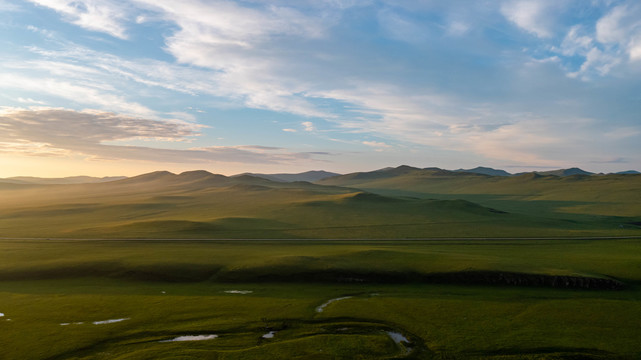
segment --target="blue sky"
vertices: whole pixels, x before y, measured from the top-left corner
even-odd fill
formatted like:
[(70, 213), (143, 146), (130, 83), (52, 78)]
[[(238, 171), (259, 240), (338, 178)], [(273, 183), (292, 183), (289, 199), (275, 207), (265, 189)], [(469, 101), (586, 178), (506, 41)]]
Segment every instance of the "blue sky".
[(243, 172), (295, 172), (320, 169), (345, 173), (407, 164), (419, 167), (436, 166), (449, 169), (489, 166), (513, 172), (578, 166), (597, 173), (641, 168), (641, 4), (637, 1), (594, 0), (430, 1), (316, 0), (312, 1), (82, 0), (0, 1), (0, 176), (132, 175), (162, 169), (177, 172), (201, 168), (228, 175)]

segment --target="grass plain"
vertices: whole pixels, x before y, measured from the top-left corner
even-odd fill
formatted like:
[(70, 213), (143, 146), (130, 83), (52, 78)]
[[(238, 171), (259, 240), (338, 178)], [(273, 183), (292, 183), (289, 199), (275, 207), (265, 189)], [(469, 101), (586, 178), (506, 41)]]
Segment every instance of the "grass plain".
[[(309, 182), (280, 183), (250, 176), (228, 177), (198, 171), (178, 174), (158, 172), (122, 180), (91, 184), (44, 185), (0, 183), (0, 359), (386, 359), (399, 358), (472, 359), (640, 359), (641, 275), (641, 175), (621, 175), (557, 177), (532, 174), (506, 178), (402, 167)], [(182, 336), (216, 336), (202, 341), (168, 341)]]
[(637, 236), (641, 234), (641, 175), (617, 175), (582, 177), (524, 176), (507, 178), (399, 167), (388, 171), (334, 177), (315, 184), (304, 182), (283, 183), (249, 176), (229, 177), (198, 171), (176, 175), (165, 172), (151, 173), (128, 179), (97, 184), (35, 185), (0, 184), (0, 230), (3, 237), (70, 238), (302, 238), (346, 238), (385, 239), (463, 237)]
[[(631, 359), (639, 357), (641, 301), (641, 240), (550, 240), (335, 241), (289, 240), (204, 241), (90, 240), (4, 240), (0, 242), (0, 313), (0, 344), (6, 359), (250, 359), (255, 358), (348, 359), (411, 358), (462, 359)], [(418, 280), (398, 281), (406, 273), (451, 273), (473, 270), (485, 270), (619, 279), (626, 285), (622, 290), (609, 290), (431, 282)], [(218, 335), (214, 340), (186, 342), (160, 342), (181, 336)], [(399, 332), (411, 342), (396, 344), (385, 332)], [(328, 304), (321, 313), (316, 309), (330, 299), (350, 297)], [(128, 319), (115, 323), (93, 325), (109, 319)], [(270, 331), (276, 331), (274, 338), (261, 338)]]

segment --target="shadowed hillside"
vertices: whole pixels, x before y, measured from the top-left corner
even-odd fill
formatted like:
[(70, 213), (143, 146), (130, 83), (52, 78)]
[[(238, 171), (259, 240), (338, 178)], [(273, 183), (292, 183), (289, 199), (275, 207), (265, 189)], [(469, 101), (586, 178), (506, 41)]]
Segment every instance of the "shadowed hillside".
[(499, 208), (506, 211), (532, 215), (544, 215), (552, 217), (560, 217), (572, 214), (607, 216), (636, 217), (641, 216), (641, 176), (636, 174), (587, 175), (583, 174), (569, 175), (566, 171), (564, 176), (534, 172), (509, 177), (503, 176), (494, 176), (465, 172), (454, 172), (438, 169), (420, 169), (404, 167), (371, 172), (347, 174), (322, 180), (317, 184), (353, 187), (385, 195), (448, 199), (459, 198), (479, 203), (486, 206)]
[(160, 171), (111, 182), (58, 185), (6, 184), (0, 186), (0, 232), (5, 237), (135, 238), (369, 238), (503, 237), (627, 235), (639, 233), (640, 175), (581, 176), (560, 177), (533, 173), (512, 177), (507, 177), (402, 166), (327, 178), (316, 183), (275, 181), (248, 175), (229, 177), (204, 171), (191, 171), (178, 174)]

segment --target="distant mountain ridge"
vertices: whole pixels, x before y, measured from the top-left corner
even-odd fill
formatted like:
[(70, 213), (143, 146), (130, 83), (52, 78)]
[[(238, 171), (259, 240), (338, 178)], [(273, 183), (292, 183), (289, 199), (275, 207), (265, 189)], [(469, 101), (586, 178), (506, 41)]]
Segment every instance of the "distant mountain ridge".
[(250, 175), (248, 176), (258, 177), (273, 181), (284, 182), (291, 182), (302, 181), (313, 182), (321, 180), (327, 178), (335, 176), (342, 175), (337, 173), (329, 172), (322, 170), (315, 170), (299, 173), (283, 173), (271, 174), (249, 173), (244, 173), (235, 176)]
[[(0, 178), (0, 183), (4, 184), (25, 185), (62, 185), (81, 184), (104, 183), (129, 180), (136, 182), (158, 180), (181, 183), (190, 181), (216, 183), (232, 183), (231, 179), (242, 180), (246, 183), (255, 183), (264, 180), (283, 183), (287, 183), (303, 181), (313, 183), (317, 182), (322, 183), (327, 180), (339, 178), (343, 181), (349, 179), (353, 181), (391, 178), (403, 175), (412, 174), (418, 176), (454, 176), (477, 175), (507, 177), (521, 176), (529, 174), (540, 176), (555, 176), (560, 177), (577, 176), (608, 175), (603, 173), (597, 174), (575, 167), (555, 170), (523, 172), (513, 174), (501, 169), (480, 166), (470, 169), (447, 170), (436, 167), (419, 168), (406, 165), (401, 165), (396, 167), (387, 167), (371, 171), (349, 173), (344, 175), (337, 173), (321, 170), (315, 170), (298, 173), (277, 173), (273, 174), (253, 173), (246, 173), (230, 176), (216, 174), (203, 170), (189, 171), (177, 174), (166, 171), (157, 171), (132, 177), (120, 176), (95, 177), (87, 176), (74, 176), (59, 178), (46, 178), (26, 176), (20, 176), (5, 178)], [(637, 175), (641, 172), (634, 170), (628, 170), (609, 174), (626, 175)]]
[(511, 176), (513, 175), (504, 170), (485, 167), (480, 166), (472, 169), (461, 169), (455, 170), (453, 171), (460, 172), (464, 172), (481, 174), (493, 176)]
[(75, 184), (98, 183), (114, 181), (125, 179), (128, 177), (122, 176), (94, 177), (86, 176), (75, 176), (60, 178), (47, 178), (24, 176), (20, 176), (16, 177), (12, 177), (0, 179), (0, 181), (7, 183), (22, 184), (54, 185), (55, 184)]
[(551, 175), (563, 177), (567, 176), (580, 175), (594, 175), (594, 173), (585, 171), (579, 168), (575, 167), (567, 169), (561, 169), (548, 171), (538, 172), (536, 173), (543, 175)]

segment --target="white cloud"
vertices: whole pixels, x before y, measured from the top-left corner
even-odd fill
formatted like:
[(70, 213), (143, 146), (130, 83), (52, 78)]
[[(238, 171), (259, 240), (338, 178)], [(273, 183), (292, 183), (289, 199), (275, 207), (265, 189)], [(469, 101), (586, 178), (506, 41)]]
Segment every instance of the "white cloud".
[[(318, 110), (305, 98), (305, 92), (310, 85), (292, 69), (304, 65), (304, 60), (293, 54), (291, 48), (282, 52), (283, 44), (294, 41), (307, 41), (322, 38), (331, 22), (321, 13), (304, 14), (290, 6), (261, 5), (246, 7), (234, 2), (224, 1), (201, 2), (194, 0), (177, 2), (166, 0), (138, 0), (137, 3), (160, 14), (164, 19), (178, 25), (178, 30), (166, 39), (166, 50), (181, 63), (214, 70), (209, 78), (214, 84), (216, 95), (233, 98), (250, 107), (288, 112), (308, 116), (331, 116)], [(311, 56), (308, 52), (300, 50), (300, 56)]]
[(638, 36), (630, 42), (629, 51), (630, 60), (633, 61), (637, 61), (641, 60), (641, 35), (639, 36)]
[(620, 60), (616, 56), (600, 50), (595, 47), (590, 50), (586, 55), (586, 59), (581, 67), (580, 72), (585, 73), (590, 69), (594, 69), (598, 74), (602, 76), (608, 74), (613, 67), (617, 65)]
[(457, 36), (461, 36), (467, 33), (470, 29), (470, 24), (467, 23), (462, 21), (451, 21), (448, 25), (447, 32), (451, 35)]
[(566, 56), (581, 55), (586, 55), (594, 45), (594, 41), (592, 37), (586, 34), (582, 25), (576, 25), (571, 27), (564, 39), (561, 45), (561, 53)]
[(115, 37), (123, 39), (127, 38), (123, 21), (128, 18), (128, 11), (132, 10), (124, 6), (122, 2), (107, 0), (77, 0), (73, 1), (65, 0), (28, 0), (38, 5), (50, 8), (62, 14), (69, 22), (89, 30), (94, 31), (103, 32)]
[(0, 0), (0, 12), (14, 12), (21, 11), (21, 10), (20, 6), (16, 5), (15, 3), (9, 2), (5, 0)]
[(112, 94), (94, 86), (100, 84), (92, 84), (81, 82), (72, 82), (61, 80), (54, 78), (42, 78), (38, 76), (29, 76), (20, 74), (4, 73), (0, 73), (0, 83), (2, 88), (17, 89), (30, 92), (34, 94), (42, 94), (66, 99), (70, 101), (88, 105), (101, 106), (106, 109), (110, 109), (128, 114), (148, 116), (154, 116), (155, 112), (148, 108), (136, 102), (127, 101), (124, 96)]
[(611, 52), (616, 51), (616, 46), (628, 56), (629, 60), (635, 61), (641, 58), (641, 5), (637, 2), (630, 2), (614, 7), (610, 12), (597, 21), (596, 28), (596, 37), (598, 41), (605, 45), (613, 48)]
[(628, 19), (628, 7), (624, 5), (616, 7), (606, 15), (599, 19), (596, 25), (596, 36), (598, 41), (602, 43), (619, 43), (625, 40), (628, 35), (626, 32), (626, 19)]
[(391, 145), (388, 144), (384, 142), (370, 141), (362, 141), (362, 144), (372, 147), (379, 148), (391, 148)]
[[(164, 22), (165, 50), (176, 59), (175, 63), (149, 59), (126, 59), (68, 44), (60, 51), (30, 48), (41, 59), (4, 65), (0, 72), (0, 87), (29, 91), (36, 100), (39, 94), (61, 97), (80, 104), (153, 119), (160, 114), (132, 100), (131, 94), (152, 94), (166, 90), (201, 96), (198, 100), (205, 106), (243, 106), (291, 113), (308, 117), (322, 117), (345, 133), (367, 133), (448, 150), (471, 151), (495, 158), (516, 158), (543, 164), (555, 158), (544, 150), (548, 146), (566, 151), (552, 121), (534, 120), (514, 115), (521, 109), (535, 107), (538, 93), (530, 92), (528, 86), (549, 89), (570, 79), (552, 80), (540, 77), (540, 68), (563, 68), (573, 76), (585, 79), (609, 74), (628, 57), (632, 60), (641, 59), (641, 46), (634, 6), (615, 7), (597, 23), (559, 24), (568, 1), (538, 0), (503, 1), (499, 11), (519, 28), (537, 36), (526, 40), (540, 44), (538, 67), (524, 66), (532, 74), (523, 84), (511, 84), (511, 65), (515, 48), (485, 36), (485, 27), (505, 28), (494, 23), (498, 5), (475, 19), (479, 5), (461, 15), (448, 15), (428, 25), (411, 11), (442, 10), (444, 2), (386, 2), (385, 10), (367, 8), (390, 38), (423, 45), (412, 49), (430, 55), (420, 60), (422, 69), (412, 69), (414, 59), (389, 56), (366, 47), (346, 50), (348, 43), (335, 40), (335, 27), (343, 7), (367, 4), (350, 1), (296, 2), (277, 0), (265, 2), (134, 0), (139, 11), (118, 14), (119, 5), (110, 0), (100, 4), (113, 9), (112, 14), (94, 9), (92, 16), (106, 18), (96, 22), (94, 30), (124, 36), (128, 25), (144, 21)], [(462, 56), (482, 60), (483, 67), (463, 71), (470, 74), (497, 70), (496, 83), (488, 77), (471, 78), (468, 85), (438, 85), (442, 80), (430, 66), (439, 65), (456, 79), (457, 66), (451, 57)], [(259, 149), (211, 147), (164, 153), (172, 159), (187, 155), (192, 159), (207, 159), (227, 153), (233, 158), (258, 159)], [(41, 0), (50, 7), (60, 7), (67, 20), (89, 29), (79, 18), (84, 15), (69, 2)], [(464, 86), (498, 92), (510, 99), (497, 100), (490, 95), (452, 95)], [(151, 158), (151, 148), (111, 147), (110, 154), (146, 154)], [(302, 119), (284, 132), (314, 131), (314, 123)], [(443, 51), (425, 40), (428, 36), (445, 35), (448, 47)], [(595, 140), (593, 132), (584, 129), (576, 132)], [(586, 94), (586, 88), (575, 87), (568, 92)], [(275, 160), (275, 153), (270, 151), (259, 155)], [(474, 37), (460, 39), (450, 36), (464, 33)], [(287, 151), (277, 150), (283, 154), (279, 159), (288, 158)], [(185, 119), (194, 119), (186, 114), (175, 114)], [(76, 4), (97, 4), (90, 1), (81, 1)], [(494, 41), (492, 50), (483, 46)], [(560, 30), (567, 25), (565, 38)], [(564, 57), (572, 57), (570, 66)]]
[(17, 140), (13, 141), (0, 141), (0, 153), (6, 153), (27, 156), (49, 157), (54, 156), (58, 157), (61, 156), (68, 156), (72, 153), (65, 149), (53, 147), (47, 143), (32, 142), (24, 140)]
[(554, 20), (552, 10), (559, 5), (559, 1), (549, 0), (510, 0), (503, 3), (500, 9), (502, 14), (509, 20), (524, 30), (533, 34), (541, 38), (547, 38), (553, 35), (552, 25)]
[(26, 98), (18, 97), (16, 100), (21, 103), (29, 104), (42, 105), (46, 105), (46, 102), (42, 101), (35, 100), (31, 98)]
[(564, 66), (568, 76), (585, 80), (593, 80), (598, 77), (602, 77), (612, 73), (616, 69), (625, 70), (625, 65), (641, 58), (641, 6), (633, 2), (627, 1), (612, 8), (594, 23), (594, 28), (589, 23), (575, 25), (570, 28), (559, 47), (551, 47), (552, 51), (567, 57), (582, 57), (583, 61), (578, 69), (574, 65)]

